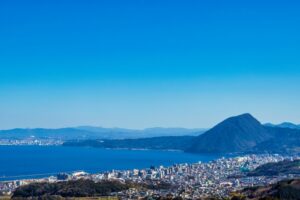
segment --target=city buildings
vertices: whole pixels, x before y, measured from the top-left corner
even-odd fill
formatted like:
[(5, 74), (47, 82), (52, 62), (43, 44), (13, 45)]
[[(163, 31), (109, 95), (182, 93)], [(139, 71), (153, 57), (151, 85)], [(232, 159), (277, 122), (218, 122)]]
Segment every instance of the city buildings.
[(264, 154), (266, 155), (247, 155), (230, 158), (223, 158), (206, 163), (201, 162), (192, 164), (177, 164), (166, 167), (162, 166), (145, 169), (121, 170), (114, 170), (106, 172), (94, 174), (89, 174), (82, 171), (69, 174), (58, 174), (57, 177), (50, 177), (42, 179), (24, 180), (0, 182), (0, 191), (6, 194), (11, 194), (17, 187), (34, 182), (47, 182), (64, 181), (82, 179), (89, 179), (97, 182), (105, 180), (116, 180), (121, 182), (125, 182), (129, 181), (134, 183), (150, 185), (154, 185), (166, 184), (170, 186), (168, 189), (140, 189), (134, 188), (112, 195), (116, 195), (125, 199), (135, 199), (155, 195), (164, 196), (168, 195), (177, 196), (188, 199), (193, 199), (207, 196), (226, 197), (232, 192), (249, 186), (264, 185), (276, 182), (289, 177), (294, 177), (294, 175), (284, 175), (269, 177), (267, 176), (253, 177), (246, 176), (246, 173), (256, 168), (261, 165), (272, 162), (278, 162), (287, 159), (296, 159), (298, 158), (278, 155)]

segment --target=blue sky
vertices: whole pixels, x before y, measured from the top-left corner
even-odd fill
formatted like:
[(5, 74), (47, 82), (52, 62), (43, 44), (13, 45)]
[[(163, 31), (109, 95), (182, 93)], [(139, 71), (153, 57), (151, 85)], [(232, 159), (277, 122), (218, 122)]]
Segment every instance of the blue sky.
[(264, 122), (273, 122), (290, 121), (300, 124), (300, 91), (300, 26), (299, 1), (237, 1), (218, 1), (214, 0), (204, 1), (161, 1), (151, 0), (118, 1), (114, 0), (104, 1), (91, 0), (87, 1), (68, 0), (54, 1), (13, 1), (5, 0), (0, 2), (0, 130), (18, 127), (59, 127), (83, 125), (95, 125), (107, 127), (141, 128), (158, 126), (169, 127), (209, 127), (229, 116), (249, 112)]

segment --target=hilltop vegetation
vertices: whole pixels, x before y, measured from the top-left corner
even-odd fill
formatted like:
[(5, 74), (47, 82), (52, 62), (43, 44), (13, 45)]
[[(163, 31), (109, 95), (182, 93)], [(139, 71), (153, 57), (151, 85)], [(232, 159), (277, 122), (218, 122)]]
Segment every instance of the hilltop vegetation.
[(278, 182), (278, 183), (266, 186), (255, 187), (245, 188), (245, 189), (241, 191), (242, 192), (231, 199), (234, 200), (296, 200), (300, 199), (300, 179), (292, 179), (290, 180), (286, 180)]
[[(72, 199), (76, 200), (99, 199), (119, 199), (116, 197), (109, 196), (112, 192), (116, 192), (128, 189), (132, 187), (142, 187), (130, 184), (124, 184), (117, 182), (106, 181), (98, 183), (87, 180), (80, 180), (78, 181), (74, 181), (55, 183), (36, 183), (18, 188), (14, 193), (12, 199), (17, 200), (29, 199), (34, 200), (53, 200)], [(249, 187), (237, 192), (232, 193), (230, 197), (226, 200), (293, 200), (300, 199), (300, 179), (293, 179), (281, 181), (275, 184), (264, 186)], [(143, 199), (170, 200), (180, 200), (184, 198), (168, 195), (164, 197), (158, 196), (150, 196)], [(214, 197), (207, 197), (202, 200), (222, 200)], [(108, 196), (105, 198), (101, 198), (101, 196)]]
[(262, 165), (258, 167), (253, 171), (250, 172), (246, 175), (251, 176), (277, 176), (281, 174), (283, 174), (288, 175), (286, 174), (300, 175), (300, 160), (296, 160), (292, 161), (285, 160), (277, 163), (269, 163)]
[(66, 197), (82, 197), (105, 196), (109, 196), (113, 192), (117, 192), (129, 189), (132, 185), (128, 183), (122, 183), (115, 181), (104, 181), (96, 183), (90, 180), (78, 180), (76, 181), (72, 181), (52, 183), (34, 183), (17, 188), (12, 197), (14, 199), (22, 198), (39, 197), (47, 197), (51, 196), (53, 197), (57, 196)]
[(167, 190), (175, 186), (163, 182), (153, 183), (139, 183), (112, 181), (107, 181), (95, 182), (91, 180), (87, 180), (81, 179), (82, 180), (71, 181), (67, 181), (51, 183), (46, 182), (40, 183), (33, 183), (28, 185), (22, 186), (16, 189), (13, 194), (12, 199), (16, 200), (27, 199), (51, 199), (55, 200), (67, 198), (68, 199), (76, 197), (76, 199), (80, 197), (97, 197), (97, 199), (104, 196), (108, 197), (112, 197), (116, 196), (116, 193), (127, 190), (131, 188), (136, 188), (144, 190), (149, 189), (153, 190), (157, 190), (162, 189)]

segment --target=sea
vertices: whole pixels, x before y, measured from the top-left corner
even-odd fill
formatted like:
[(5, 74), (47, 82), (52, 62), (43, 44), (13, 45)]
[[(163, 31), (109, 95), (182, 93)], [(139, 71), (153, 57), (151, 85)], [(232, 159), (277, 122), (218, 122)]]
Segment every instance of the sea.
[(105, 149), (89, 147), (76, 147), (54, 146), (0, 146), (0, 181), (27, 179), (48, 177), (62, 172), (69, 173), (82, 170), (91, 173), (96, 173), (113, 170), (120, 170), (141, 169), (148, 168), (152, 166), (156, 167), (161, 166), (170, 166), (174, 164), (185, 163), (209, 162), (218, 158), (222, 157), (222, 155), (214, 154), (192, 154), (179, 151), (140, 150), (110, 149)]

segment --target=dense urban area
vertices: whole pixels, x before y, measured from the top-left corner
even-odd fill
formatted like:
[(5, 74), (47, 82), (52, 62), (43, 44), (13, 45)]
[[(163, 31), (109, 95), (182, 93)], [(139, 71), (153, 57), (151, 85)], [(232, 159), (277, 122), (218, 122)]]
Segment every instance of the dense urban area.
[[(122, 183), (130, 182), (135, 184), (152, 185), (152, 188), (136, 187), (113, 193), (109, 195), (116, 196), (122, 199), (137, 199), (152, 196), (167, 196), (180, 197), (186, 199), (194, 199), (212, 196), (219, 198), (228, 197), (233, 191), (237, 191), (250, 186), (267, 185), (289, 178), (295, 178), (299, 174), (281, 174), (269, 176), (268, 175), (250, 176), (248, 172), (250, 172), (258, 167), (268, 163), (274, 163), (282, 161), (293, 161), (298, 159), (298, 157), (290, 156), (283, 156), (276, 154), (265, 154), (261, 155), (246, 155), (229, 158), (223, 158), (206, 163), (201, 162), (192, 164), (176, 164), (172, 166), (164, 167), (165, 166), (153, 167), (146, 169), (123, 170), (119, 171), (114, 170), (106, 172), (94, 174), (89, 174), (83, 171), (71, 173), (63, 173), (46, 178), (39, 179), (6, 181), (0, 182), (0, 190), (2, 194), (11, 195), (18, 187), (38, 182), (54, 183), (75, 180), (91, 180), (95, 182), (108, 181), (116, 181)], [(163, 185), (165, 187), (154, 187)]]

